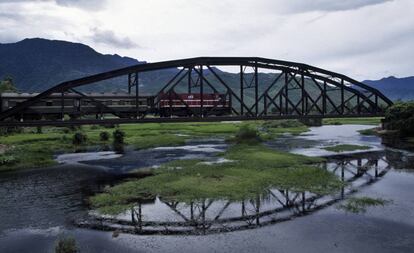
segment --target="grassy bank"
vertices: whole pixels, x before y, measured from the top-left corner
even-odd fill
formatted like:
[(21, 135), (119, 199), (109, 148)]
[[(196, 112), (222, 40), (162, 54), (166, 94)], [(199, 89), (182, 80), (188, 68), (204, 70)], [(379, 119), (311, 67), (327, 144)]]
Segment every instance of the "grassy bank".
[[(176, 146), (185, 144), (186, 140), (212, 137), (231, 138), (238, 131), (240, 127), (247, 125), (256, 129), (260, 129), (259, 134), (264, 139), (270, 139), (287, 132), (294, 134), (298, 134), (309, 129), (296, 121), (283, 121), (271, 124), (260, 121), (255, 122), (231, 123), (170, 123), (166, 124), (158, 123), (134, 124), (122, 125), (118, 127), (90, 126), (83, 126), (82, 128), (73, 130), (66, 128), (44, 127), (39, 134), (36, 128), (24, 128), (21, 133), (15, 133), (4, 136), (0, 136), (0, 143), (3, 147), (0, 153), (0, 171), (49, 166), (55, 164), (54, 155), (60, 153), (74, 152), (81, 150), (99, 150), (101, 146), (112, 146), (112, 132), (118, 129), (125, 133), (125, 144), (133, 147), (136, 149), (143, 149), (164, 146)], [(86, 136), (86, 142), (76, 145), (72, 143), (73, 135), (78, 132)], [(108, 140), (101, 140), (100, 135), (103, 132), (107, 132), (109, 136)]]
[(322, 123), (325, 125), (338, 125), (351, 124), (370, 125), (377, 125), (381, 124), (382, 117), (368, 117), (366, 118), (331, 118), (323, 119)]
[(154, 175), (143, 179), (134, 179), (110, 188), (103, 193), (95, 196), (91, 200), (93, 206), (103, 213), (110, 214), (116, 214), (129, 209), (140, 199), (154, 198), (158, 196), (165, 200), (188, 202), (206, 199), (215, 199), (238, 200), (253, 198), (271, 188), (287, 189), (300, 192), (307, 191), (322, 194), (336, 191), (342, 186), (342, 182), (334, 175), (312, 165), (321, 161), (321, 159), (274, 151), (260, 144), (252, 145), (236, 144), (223, 155), (230, 162), (215, 164), (207, 164), (199, 160), (181, 160), (165, 164), (160, 168), (153, 171)]

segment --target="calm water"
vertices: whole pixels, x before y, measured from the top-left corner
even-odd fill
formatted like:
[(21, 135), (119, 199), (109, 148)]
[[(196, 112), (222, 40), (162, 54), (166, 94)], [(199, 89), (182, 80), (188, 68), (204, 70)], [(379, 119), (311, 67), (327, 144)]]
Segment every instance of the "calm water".
[[(157, 166), (164, 162), (175, 159), (209, 158), (213, 161), (217, 159), (215, 155), (226, 150), (226, 145), (218, 140), (193, 142), (178, 148), (165, 148), (128, 152), (124, 156), (112, 159), (96, 161), (91, 160), (91, 155), (65, 156), (59, 158), (68, 163), (53, 168), (0, 174), (0, 252), (52, 252), (55, 239), (63, 234), (74, 235), (83, 252), (215, 252), (299, 252), (414, 252), (414, 186), (413, 153), (385, 150), (379, 138), (362, 136), (355, 132), (368, 126), (323, 126), (312, 130), (304, 135), (297, 137), (288, 136), (267, 145), (309, 155), (331, 155), (322, 149), (326, 146), (347, 143), (372, 146), (373, 152), (352, 154), (344, 157), (332, 157), (325, 167), (341, 176), (342, 164), (346, 164), (343, 175), (345, 180), (352, 180), (352, 187), (344, 190), (344, 196), (351, 190), (357, 190), (356, 196), (368, 196), (393, 200), (392, 204), (382, 207), (369, 208), (366, 214), (351, 214), (337, 209), (335, 199), (340, 199), (342, 194), (317, 198), (305, 192), (305, 209), (307, 215), (302, 216), (302, 193), (287, 193), (290, 203), (297, 203), (286, 208), (286, 192), (273, 189), (271, 193), (253, 200), (246, 200), (243, 213), (242, 203), (228, 203), (221, 201), (206, 203), (195, 203), (192, 207), (182, 203), (164, 203), (158, 199), (142, 205), (143, 222), (153, 221), (165, 224), (177, 230), (194, 230), (194, 226), (188, 226), (187, 220), (196, 220), (206, 235), (140, 235), (122, 234), (114, 239), (112, 233), (77, 228), (72, 225), (74, 220), (89, 220), (87, 198), (107, 185), (123, 177), (123, 173), (139, 167)], [(371, 168), (360, 176), (355, 169), (359, 163)], [(153, 224), (143, 224), (145, 229), (161, 229)], [(118, 218), (128, 221), (128, 213)], [(211, 220), (219, 221), (212, 225)], [(78, 163), (83, 159), (90, 161)]]

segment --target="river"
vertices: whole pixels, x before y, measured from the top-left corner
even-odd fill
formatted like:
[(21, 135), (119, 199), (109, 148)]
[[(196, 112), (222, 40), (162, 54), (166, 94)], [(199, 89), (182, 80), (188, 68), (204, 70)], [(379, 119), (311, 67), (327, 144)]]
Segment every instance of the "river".
[[(0, 252), (53, 252), (54, 243), (59, 236), (70, 235), (75, 238), (82, 252), (221, 252), (400, 252), (414, 252), (414, 199), (412, 195), (414, 187), (413, 153), (388, 148), (382, 145), (380, 138), (372, 136), (362, 136), (357, 131), (370, 127), (358, 125), (343, 125), (341, 126), (326, 126), (311, 128), (310, 132), (297, 136), (286, 135), (274, 141), (267, 143), (271, 147), (300, 154), (315, 156), (330, 156), (326, 168), (334, 171), (338, 165), (345, 165), (334, 172), (340, 174), (343, 167), (345, 179), (351, 179), (355, 173), (351, 170), (360, 164), (366, 166), (376, 166), (352, 180), (352, 189), (344, 189), (344, 194), (351, 194), (351, 190), (356, 190), (351, 196), (365, 196), (390, 200), (393, 202), (383, 207), (368, 208), (367, 212), (356, 214), (337, 209), (338, 202), (330, 202), (333, 198), (321, 198), (310, 203), (306, 197), (307, 216), (296, 212), (291, 208), (285, 209), (294, 212), (268, 212), (279, 208), (273, 197), (262, 198), (259, 212), (263, 214), (249, 226), (245, 226), (246, 219), (236, 220), (240, 215), (240, 203), (232, 203), (220, 214), (222, 219), (234, 218), (231, 222), (221, 223), (216, 230), (207, 229), (205, 235), (182, 234), (164, 235), (135, 235), (123, 233), (116, 237), (110, 232), (79, 228), (73, 225), (75, 220), (89, 219), (87, 197), (124, 178), (125, 173), (133, 169), (157, 166), (165, 162), (177, 159), (205, 158), (216, 161), (215, 155), (225, 150), (227, 145), (221, 140), (201, 140), (190, 142), (185, 146), (174, 148), (165, 147), (138, 151), (127, 151), (125, 155), (118, 157), (112, 153), (65, 155), (56, 158), (65, 163), (51, 168), (2, 173), (0, 177)], [(143, 205), (144, 218), (150, 220), (175, 222), (184, 219), (166, 204), (155, 198), (153, 203)], [(373, 147), (367, 152), (357, 151), (339, 155), (325, 150), (324, 147), (337, 144), (356, 144)], [(213, 219), (226, 203), (214, 202), (205, 214), (207, 218)], [(175, 209), (183, 215), (189, 215), (188, 207), (176, 205)], [(247, 216), (253, 211), (254, 203), (250, 203), (251, 207), (245, 206)], [(222, 233), (225, 226), (230, 232)], [(261, 226), (254, 226), (254, 222), (259, 222)], [(282, 193), (274, 191), (274, 195)]]

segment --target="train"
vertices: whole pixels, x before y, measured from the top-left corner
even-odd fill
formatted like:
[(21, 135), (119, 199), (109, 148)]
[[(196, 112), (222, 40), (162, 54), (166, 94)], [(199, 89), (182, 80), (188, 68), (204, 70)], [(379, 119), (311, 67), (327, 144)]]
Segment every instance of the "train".
[(161, 117), (176, 116), (183, 116), (206, 115), (222, 116), (231, 114), (231, 101), (227, 98), (226, 94), (214, 93), (210, 93), (201, 95), (200, 93), (159, 93), (159, 101), (158, 112)]
[[(60, 119), (66, 115), (71, 118), (79, 118), (86, 115), (98, 118), (102, 118), (108, 115), (115, 115), (121, 118), (130, 118), (149, 114), (162, 117), (184, 117), (200, 115), (219, 116), (231, 114), (231, 101), (225, 94), (215, 93), (207, 93), (202, 95), (198, 93), (160, 93), (155, 96), (142, 94), (138, 98), (138, 106), (136, 105), (137, 101), (135, 94), (125, 93), (69, 93), (64, 94), (63, 99), (61, 93), (54, 93), (45, 98), (38, 101), (24, 110), (25, 111), (15, 117), (21, 120), (35, 120), (44, 119), (53, 120)], [(40, 94), (38, 93), (29, 93), (5, 92), (0, 94), (0, 111), (4, 111)]]

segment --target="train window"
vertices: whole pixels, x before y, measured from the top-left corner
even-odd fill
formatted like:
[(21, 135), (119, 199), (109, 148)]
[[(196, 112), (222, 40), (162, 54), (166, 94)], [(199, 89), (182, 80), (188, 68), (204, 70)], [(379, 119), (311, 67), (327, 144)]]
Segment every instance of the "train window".
[(125, 105), (125, 101), (124, 100), (120, 100), (119, 103), (119, 105)]
[(46, 101), (46, 106), (52, 106), (53, 104), (53, 102), (51, 101)]

